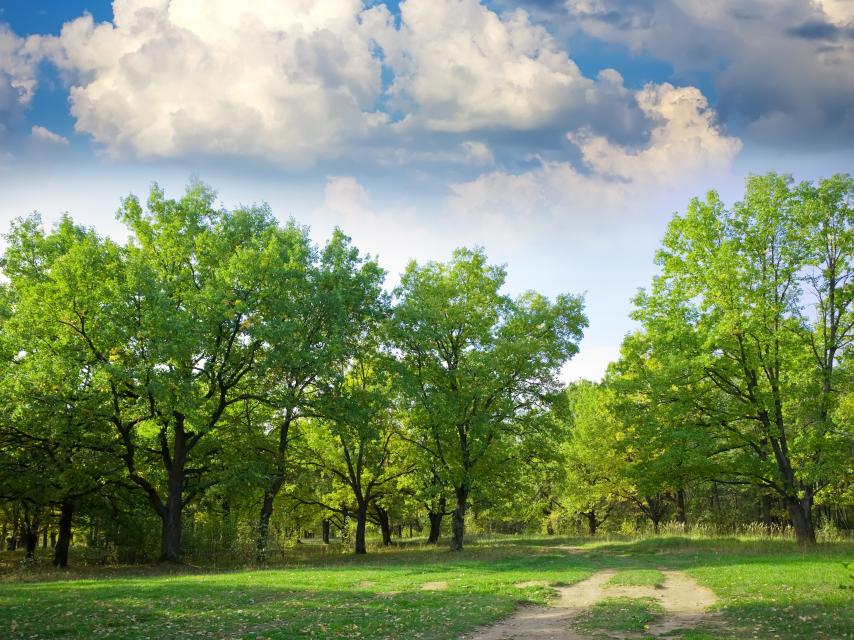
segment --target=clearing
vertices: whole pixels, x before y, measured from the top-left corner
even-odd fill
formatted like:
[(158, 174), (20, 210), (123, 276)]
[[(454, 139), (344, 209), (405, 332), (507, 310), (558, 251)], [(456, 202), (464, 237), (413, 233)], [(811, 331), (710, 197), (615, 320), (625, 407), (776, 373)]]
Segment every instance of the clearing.
[(0, 638), (251, 638), (255, 639), (342, 638), (449, 640), (550, 640), (665, 638), (669, 640), (719, 640), (765, 638), (824, 640), (854, 638), (854, 578), (844, 564), (854, 562), (854, 544), (841, 542), (803, 549), (786, 539), (666, 537), (601, 541), (508, 537), (474, 541), (461, 553), (412, 544), (373, 549), (369, 556), (355, 557), (334, 546), (298, 545), (287, 564), (264, 569), (129, 567), (76, 567), (64, 573), (39, 567), (22, 569), (13, 554), (0, 552)]

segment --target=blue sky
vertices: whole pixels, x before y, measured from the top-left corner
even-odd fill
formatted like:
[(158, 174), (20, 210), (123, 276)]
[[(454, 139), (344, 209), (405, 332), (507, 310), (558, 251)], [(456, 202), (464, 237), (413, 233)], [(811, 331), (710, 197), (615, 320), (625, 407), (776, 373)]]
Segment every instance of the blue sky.
[(483, 245), (494, 261), (508, 263), (510, 291), (586, 292), (590, 324), (579, 357), (565, 369), (566, 378), (599, 377), (631, 326), (631, 296), (654, 275), (653, 255), (668, 219), (694, 196), (713, 188), (735, 201), (746, 174), (777, 170), (808, 180), (854, 168), (854, 3), (849, 0), (678, 0), (406, 0), (400, 1), (312, 0), (148, 0), (23, 2), (0, 0), (0, 224), (37, 209), (49, 224), (63, 211), (111, 236), (124, 234), (114, 217), (120, 197), (132, 192), (143, 195), (154, 180), (176, 195), (193, 175), (215, 186), (225, 206), (266, 201), (281, 218), (292, 216), (311, 227), (319, 242), (338, 224), (366, 251), (378, 254), (392, 284), (407, 260), (447, 259), (455, 245)]

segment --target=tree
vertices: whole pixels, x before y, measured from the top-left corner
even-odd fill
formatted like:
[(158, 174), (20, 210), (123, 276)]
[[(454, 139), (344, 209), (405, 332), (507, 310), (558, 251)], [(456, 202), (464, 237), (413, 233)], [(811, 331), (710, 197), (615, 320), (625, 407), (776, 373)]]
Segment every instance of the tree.
[(381, 289), (384, 274), (375, 261), (362, 257), (340, 230), (336, 230), (320, 255), (310, 245), (306, 232), (290, 225), (278, 244), (281, 253), (272, 257), (265, 270), (268, 279), (263, 289), (258, 334), (268, 346), (264, 371), (259, 374), (257, 396), (275, 412), (266, 424), (260, 447), (262, 468), (263, 500), (259, 519), (258, 556), (263, 558), (268, 542), (268, 530), (274, 502), (286, 479), (286, 459), (297, 421), (306, 416), (318, 415), (315, 405), (319, 391), (332, 375), (354, 357), (362, 341), (385, 312), (386, 301)]
[(397, 424), (391, 400), (390, 379), (387, 363), (369, 344), (365, 344), (365, 353), (346, 367), (336, 379), (328, 382), (317, 404), (321, 417), (312, 423), (301, 446), (300, 460), (306, 465), (327, 473), (334, 479), (332, 491), (325, 495), (304, 497), (304, 501), (322, 505), (329, 510), (356, 516), (355, 554), (366, 554), (366, 527), (370, 511), (387, 492), (395, 480), (411, 470), (398, 460)]
[[(18, 304), (30, 318), (60, 330), (87, 354), (96, 384), (104, 395), (103, 418), (110, 423), (117, 438), (127, 478), (143, 492), (162, 522), (161, 561), (179, 562), (181, 555), (181, 517), (183, 509), (216, 481), (217, 433), (228, 424), (228, 410), (248, 395), (252, 374), (265, 354), (263, 341), (253, 330), (264, 283), (265, 252), (276, 250), (281, 231), (267, 209), (261, 207), (226, 212), (213, 208), (214, 194), (202, 184), (192, 184), (181, 200), (169, 200), (157, 186), (152, 189), (145, 212), (136, 197), (125, 198), (119, 215), (133, 234), (126, 248), (89, 233), (32, 278)], [(23, 234), (12, 250), (25, 254), (34, 234)]]
[[(636, 318), (643, 323), (656, 359), (691, 387), (703, 390), (707, 401), (695, 403), (693, 421), (708, 430), (720, 455), (735, 457), (739, 464), (731, 465), (731, 482), (750, 482), (776, 493), (783, 500), (799, 542), (815, 541), (811, 508), (828, 460), (824, 434), (834, 432), (830, 425), (833, 367), (851, 339), (850, 311), (851, 219), (851, 179), (842, 177), (793, 189), (791, 178), (771, 174), (747, 179), (744, 200), (728, 210), (713, 191), (704, 202), (694, 198), (685, 215), (673, 218), (657, 258), (662, 270), (649, 293), (638, 296)], [(813, 302), (802, 295), (805, 282), (817, 292)], [(836, 445), (850, 446), (852, 441), (841, 433)]]
[(110, 442), (110, 431), (101, 411), (104, 397), (97, 388), (93, 363), (86, 350), (65, 331), (59, 322), (43, 322), (47, 316), (56, 321), (55, 310), (42, 308), (38, 295), (39, 285), (48, 281), (64, 256), (77, 247), (99, 241), (92, 232), (77, 226), (65, 215), (51, 234), (44, 234), (38, 215), (16, 222), (7, 238), (9, 245), (3, 259), (4, 270), (11, 281), (4, 298), (9, 305), (0, 336), (3, 370), (0, 389), (6, 409), (4, 422), (0, 426), (0, 446), (4, 453), (0, 467), (0, 494), (13, 495), (25, 502), (27, 513), (43, 513), (59, 508), (58, 537), (54, 552), (54, 565), (67, 567), (74, 512), (82, 499), (119, 480), (119, 469)]
[(511, 447), (541, 425), (536, 416), (545, 412), (559, 387), (557, 377), (560, 368), (576, 351), (586, 319), (581, 298), (562, 294), (553, 302), (531, 291), (513, 299), (500, 292), (507, 275), (503, 267), (489, 265), (482, 250), (458, 249), (449, 263), (409, 264), (395, 293), (397, 299), (391, 330), (393, 344), (400, 353), (399, 381), (409, 400), (411, 430), (406, 437), (429, 455), (454, 490), (455, 505), (452, 517), (451, 550), (462, 550), (466, 512), (472, 490), (501, 458), (501, 451)]
[(626, 476), (626, 463), (619, 448), (620, 426), (612, 411), (613, 392), (609, 387), (588, 382), (580, 382), (571, 385), (567, 391), (569, 398), (569, 431), (567, 440), (561, 444), (561, 453), (564, 463), (564, 474), (558, 494), (560, 508), (586, 518), (589, 535), (594, 535), (600, 525), (606, 521), (614, 508), (629, 493), (629, 481)]

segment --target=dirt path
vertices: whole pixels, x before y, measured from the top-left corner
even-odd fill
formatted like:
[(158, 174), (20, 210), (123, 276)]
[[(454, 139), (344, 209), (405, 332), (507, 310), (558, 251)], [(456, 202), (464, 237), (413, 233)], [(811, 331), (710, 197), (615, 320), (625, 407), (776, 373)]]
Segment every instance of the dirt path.
[[(665, 579), (661, 587), (646, 587), (604, 586), (617, 571), (604, 569), (587, 579), (568, 587), (558, 587), (559, 596), (553, 606), (547, 607), (530, 606), (519, 609), (515, 614), (493, 626), (482, 629), (467, 637), (472, 640), (590, 640), (593, 636), (573, 629), (572, 620), (588, 607), (605, 598), (616, 597), (628, 597), (632, 598), (651, 597), (659, 601), (666, 613), (641, 634), (612, 632), (603, 636), (620, 639), (658, 637), (679, 629), (691, 628), (714, 620), (714, 615), (704, 611), (718, 600), (713, 592), (697, 583), (681, 572), (663, 571)], [(602, 633), (597, 633), (597, 637), (603, 637)]]

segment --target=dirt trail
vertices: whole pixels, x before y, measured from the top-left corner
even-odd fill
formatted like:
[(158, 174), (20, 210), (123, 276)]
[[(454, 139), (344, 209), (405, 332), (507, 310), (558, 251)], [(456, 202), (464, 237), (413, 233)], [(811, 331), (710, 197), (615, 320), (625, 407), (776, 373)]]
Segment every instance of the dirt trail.
[(643, 633), (597, 632), (596, 637), (608, 637), (620, 639), (658, 637), (679, 629), (689, 629), (714, 620), (714, 615), (704, 611), (718, 600), (712, 591), (699, 585), (683, 573), (674, 571), (663, 571), (665, 578), (662, 587), (649, 587), (605, 586), (617, 570), (603, 570), (589, 578), (568, 587), (558, 587), (559, 597), (551, 607), (528, 606), (521, 608), (512, 616), (492, 626), (477, 631), (466, 637), (473, 640), (591, 640), (594, 636), (573, 629), (572, 620), (587, 608), (605, 598), (618, 597), (652, 597), (659, 601), (666, 613)]

